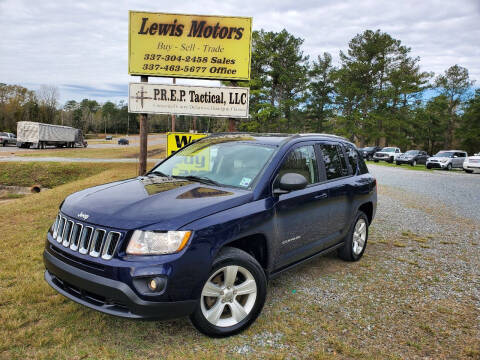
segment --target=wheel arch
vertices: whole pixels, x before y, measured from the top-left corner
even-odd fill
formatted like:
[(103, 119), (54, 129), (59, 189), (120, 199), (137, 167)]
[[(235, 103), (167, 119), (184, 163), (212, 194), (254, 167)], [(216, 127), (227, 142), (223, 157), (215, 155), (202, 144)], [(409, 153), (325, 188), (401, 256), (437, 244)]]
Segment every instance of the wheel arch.
[(237, 248), (246, 252), (255, 258), (266, 272), (269, 267), (270, 259), (269, 252), (269, 248), (267, 238), (264, 234), (260, 233), (256, 233), (234, 239), (228, 242), (224, 243), (220, 249), (218, 249), (219, 253), (224, 247), (230, 247)]
[(369, 201), (370, 202), (363, 203), (363, 204), (359, 206), (358, 210), (364, 212), (368, 219), (370, 225), (373, 219), (373, 203)]

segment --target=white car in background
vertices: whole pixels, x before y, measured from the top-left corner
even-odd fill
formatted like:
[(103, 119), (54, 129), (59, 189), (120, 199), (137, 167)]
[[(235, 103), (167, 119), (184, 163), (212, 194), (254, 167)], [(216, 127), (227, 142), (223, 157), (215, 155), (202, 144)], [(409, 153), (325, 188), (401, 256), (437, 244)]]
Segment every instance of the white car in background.
[(385, 147), (381, 150), (376, 152), (373, 156), (373, 158), (374, 162), (383, 161), (390, 162), (388, 163), (393, 163), (402, 153), (399, 147)]
[(470, 173), (476, 172), (480, 172), (480, 153), (478, 153), (466, 158), (463, 164), (463, 168), (465, 172)]
[(463, 168), (463, 164), (468, 155), (465, 151), (457, 150), (442, 150), (433, 156), (427, 159), (426, 166), (429, 169), (434, 168), (438, 168), (447, 170), (451, 170), (453, 168)]

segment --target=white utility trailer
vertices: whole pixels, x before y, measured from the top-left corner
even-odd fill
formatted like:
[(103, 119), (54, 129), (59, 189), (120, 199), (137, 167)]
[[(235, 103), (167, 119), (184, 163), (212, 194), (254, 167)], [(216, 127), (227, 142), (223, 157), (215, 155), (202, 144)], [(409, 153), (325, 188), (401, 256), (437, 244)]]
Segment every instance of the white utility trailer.
[(45, 148), (45, 146), (50, 145), (61, 147), (74, 147), (77, 145), (84, 147), (88, 144), (83, 140), (83, 135), (81, 130), (66, 126), (47, 124), (35, 122), (22, 121), (17, 123), (17, 147), (26, 147)]

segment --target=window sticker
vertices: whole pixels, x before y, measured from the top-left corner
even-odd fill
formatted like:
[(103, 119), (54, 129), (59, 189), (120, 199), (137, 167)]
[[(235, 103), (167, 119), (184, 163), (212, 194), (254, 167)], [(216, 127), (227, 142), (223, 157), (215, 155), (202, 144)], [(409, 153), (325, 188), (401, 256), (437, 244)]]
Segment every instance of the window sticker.
[(251, 178), (245, 177), (243, 177), (239, 185), (244, 187), (248, 187), (251, 181)]

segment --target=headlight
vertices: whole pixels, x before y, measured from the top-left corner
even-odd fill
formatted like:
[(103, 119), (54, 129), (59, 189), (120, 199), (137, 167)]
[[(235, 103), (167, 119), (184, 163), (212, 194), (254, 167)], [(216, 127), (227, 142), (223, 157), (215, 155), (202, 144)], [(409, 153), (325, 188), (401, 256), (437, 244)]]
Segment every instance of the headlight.
[(132, 255), (154, 255), (175, 253), (181, 251), (185, 246), (191, 235), (191, 231), (175, 231), (161, 232), (145, 231), (135, 230), (129, 242), (126, 253)]
[(448, 159), (444, 159), (440, 160), (442, 163), (444, 163), (448, 162)]

